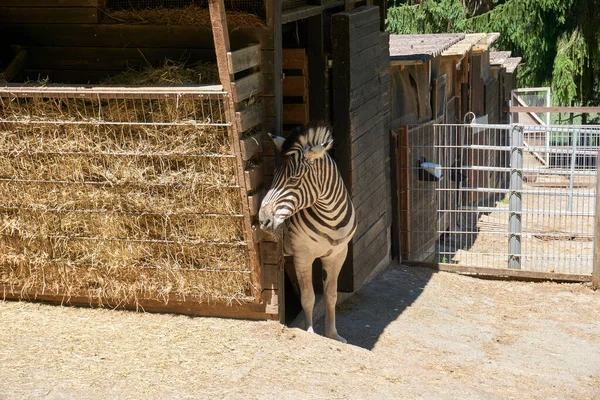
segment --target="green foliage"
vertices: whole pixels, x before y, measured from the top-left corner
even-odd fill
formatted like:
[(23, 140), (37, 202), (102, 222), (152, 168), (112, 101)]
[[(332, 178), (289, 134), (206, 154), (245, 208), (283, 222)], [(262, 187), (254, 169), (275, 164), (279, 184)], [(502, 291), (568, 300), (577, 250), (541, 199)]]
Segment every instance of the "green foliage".
[(477, 5), (484, 4), (489, 11), (476, 15), (469, 15), (468, 9), (475, 9), (469, 0), (423, 0), (412, 5), (396, 0), (389, 9), (386, 24), (388, 32), (399, 34), (415, 33), (474, 32), (498, 32), (502, 35), (495, 44), (495, 48), (512, 51), (513, 56), (522, 56), (524, 64), (518, 70), (518, 86), (551, 86), (555, 97), (559, 104), (570, 104), (574, 101), (580, 104), (600, 103), (600, 23), (595, 17), (600, 9), (600, 0), (496, 0), (478, 1)]

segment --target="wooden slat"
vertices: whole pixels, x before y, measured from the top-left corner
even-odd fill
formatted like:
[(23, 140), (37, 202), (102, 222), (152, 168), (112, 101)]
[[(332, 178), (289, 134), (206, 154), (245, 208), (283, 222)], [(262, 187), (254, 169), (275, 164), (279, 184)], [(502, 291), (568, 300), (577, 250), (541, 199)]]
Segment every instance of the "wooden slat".
[(309, 119), (309, 108), (307, 104), (283, 104), (283, 118), (284, 124), (304, 124), (308, 123)]
[(228, 53), (228, 58), (229, 68), (232, 73), (237, 73), (254, 67), (259, 65), (261, 61), (260, 45), (257, 44), (252, 46), (247, 47)]
[(276, 290), (279, 289), (279, 272), (280, 270), (278, 264), (267, 264), (265, 259), (262, 258), (263, 263), (262, 270), (262, 285), (264, 289)]
[(303, 49), (282, 49), (282, 69), (300, 69), (306, 71), (307, 69), (308, 61), (306, 51)]
[(236, 122), (239, 132), (244, 132), (249, 130), (261, 123), (262, 115), (261, 109), (261, 105), (257, 103), (244, 109), (241, 111), (236, 112)]
[(244, 171), (244, 175), (246, 183), (246, 188), (251, 189), (256, 189), (262, 184), (264, 175), (264, 167), (263, 162), (251, 168)]
[(278, 314), (279, 310), (279, 301), (278, 290), (272, 290), (266, 289), (262, 291), (262, 297), (265, 307), (265, 313), (274, 315)]
[(307, 100), (308, 96), (308, 80), (306, 76), (286, 76), (283, 81), (283, 97), (302, 97)]
[[(179, 48), (214, 49), (214, 42), (211, 28), (204, 26), (146, 25), (96, 24), (24, 24), (9, 23), (0, 25), (0, 33), (7, 42), (27, 46), (93, 47), (139, 48)], [(267, 48), (272, 48), (272, 33), (266, 28), (248, 28), (237, 28), (231, 35), (231, 44), (234, 49), (246, 46), (250, 42), (260, 41)]]
[(261, 89), (261, 76), (260, 72), (256, 72), (256, 73), (249, 75), (234, 82), (232, 82), (232, 92), (235, 104), (247, 99), (254, 95), (259, 94)]
[(262, 189), (252, 194), (248, 195), (248, 206), (249, 212), (251, 217), (258, 215), (258, 214), (262, 200), (264, 197), (265, 193), (264, 189)]
[(250, 159), (259, 152), (262, 151), (262, 140), (263, 132), (258, 132), (244, 138), (240, 140), (240, 148), (243, 160), (246, 161)]
[(57, 7), (53, 8), (33, 7), (0, 7), (0, 23), (10, 23), (20, 22), (29, 23), (98, 23), (100, 20), (100, 13), (96, 7)]
[[(221, 83), (227, 92), (232, 93), (233, 89), (231, 85), (234, 75), (229, 69), (227, 55), (231, 50), (231, 46), (227, 24), (224, 0), (209, 0), (209, 9), (213, 34), (215, 50)], [(263, 302), (261, 287), (262, 280), (261, 275), (262, 271), (256, 240), (255, 231), (252, 226), (252, 218), (258, 212), (256, 200), (249, 197), (248, 202), (242, 201), (242, 209), (244, 228), (244, 237), (248, 245), (248, 253), (251, 272), (252, 292), (257, 302)], [(231, 96), (225, 98), (224, 105), (227, 120), (231, 123), (228, 127), (229, 140), (236, 156), (236, 174), (240, 187), (240, 195), (243, 199), (247, 192), (243, 178), (245, 164), (241, 157), (240, 140), (242, 133), (247, 129), (243, 129), (250, 119), (242, 116), (236, 111), (236, 106)], [(254, 109), (258, 110), (256, 119), (259, 120), (252, 127), (259, 123), (261, 118), (260, 105), (256, 104), (245, 110)], [(273, 313), (278, 313), (278, 309)]]
[(233, 303), (216, 302), (207, 303), (191, 301), (174, 295), (169, 295), (167, 305), (163, 301), (139, 299), (137, 304), (133, 303), (113, 302), (102, 300), (102, 303), (90, 297), (83, 297), (40, 294), (30, 293), (22, 288), (0, 285), (0, 290), (4, 295), (6, 299), (23, 300), (33, 300), (59, 304), (87, 307), (107, 307), (137, 311), (141, 309), (146, 312), (175, 313), (193, 316), (219, 317), (261, 320), (277, 318), (265, 312), (265, 306), (251, 302)]

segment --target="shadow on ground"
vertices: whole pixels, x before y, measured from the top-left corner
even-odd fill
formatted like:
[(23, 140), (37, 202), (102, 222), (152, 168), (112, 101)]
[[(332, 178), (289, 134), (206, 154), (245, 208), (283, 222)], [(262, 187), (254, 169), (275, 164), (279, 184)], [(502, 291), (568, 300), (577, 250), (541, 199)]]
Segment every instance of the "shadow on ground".
[[(399, 317), (406, 308), (410, 306), (421, 294), (435, 271), (428, 268), (415, 268), (404, 266), (392, 265), (351, 297), (338, 306), (336, 314), (338, 333), (349, 341), (347, 343), (370, 350), (373, 348), (388, 325)], [(324, 318), (320, 318), (315, 325), (316, 333), (323, 334), (324, 329)]]

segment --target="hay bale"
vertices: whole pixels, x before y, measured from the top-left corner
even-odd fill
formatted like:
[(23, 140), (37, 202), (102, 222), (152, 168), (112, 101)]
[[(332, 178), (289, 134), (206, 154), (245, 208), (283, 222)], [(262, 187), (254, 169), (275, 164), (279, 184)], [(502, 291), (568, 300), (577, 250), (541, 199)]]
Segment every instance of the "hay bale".
[[(211, 23), (210, 14), (208, 8), (200, 7), (196, 5), (190, 5), (186, 7), (176, 8), (154, 8), (144, 9), (112, 10), (107, 11), (102, 23), (110, 24), (159, 25), (176, 25), (191, 26), (212, 27)], [(227, 23), (229, 29), (235, 29), (245, 27), (266, 27), (265, 21), (257, 15), (238, 11), (226, 11)]]
[[(240, 193), (235, 174), (235, 160), (225, 127), (197, 124), (223, 121), (221, 101), (191, 98), (159, 99), (0, 98), (0, 118), (16, 122), (0, 124), (0, 278), (0, 284), (22, 291), (22, 295), (49, 294), (68, 297), (85, 296), (100, 303), (135, 302), (143, 299), (167, 301), (172, 295), (202, 301), (219, 299), (229, 301), (249, 299), (252, 294), (247, 246), (244, 241)], [(167, 62), (162, 69), (147, 70), (138, 75), (129, 70), (111, 81), (116, 84), (138, 83), (187, 84), (198, 76), (197, 69)], [(138, 122), (155, 123), (143, 125), (133, 124)], [(175, 122), (181, 125), (159, 125)]]

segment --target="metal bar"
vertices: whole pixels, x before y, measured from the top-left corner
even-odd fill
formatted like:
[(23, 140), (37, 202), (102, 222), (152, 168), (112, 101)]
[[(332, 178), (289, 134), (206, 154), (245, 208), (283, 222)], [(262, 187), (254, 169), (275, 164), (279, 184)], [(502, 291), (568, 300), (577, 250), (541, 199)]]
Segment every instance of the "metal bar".
[(147, 126), (208, 126), (227, 127), (231, 126), (231, 122), (214, 123), (210, 122), (210, 123), (197, 122), (196, 120), (190, 120), (186, 122), (143, 122), (121, 121), (88, 120), (75, 121), (57, 120), (14, 120), (0, 119), (0, 123), (21, 124), (37, 124), (60, 125), (95, 125), (100, 126), (104, 125)]
[(574, 174), (576, 162), (577, 154), (577, 147), (579, 135), (578, 132), (574, 132), (571, 159), (570, 166), (569, 189), (568, 205), (567, 206), (569, 212), (573, 211), (572, 210), (572, 206), (574, 178)]
[[(574, 212), (568, 213), (564, 211), (560, 210), (556, 211), (547, 210), (529, 209), (525, 209), (518, 213), (521, 214), (536, 214), (557, 215), (580, 216), (585, 216), (592, 217), (595, 215), (591, 212)], [(474, 206), (464, 206), (456, 212), (475, 212), (473, 211), (482, 212), (514, 213), (515, 211), (508, 209), (501, 209), (492, 207)]]
[(214, 153), (196, 154), (174, 153), (150, 153), (128, 152), (88, 152), (66, 151), (33, 151), (26, 149), (22, 150), (4, 150), (0, 149), (0, 154), (6, 154), (15, 156), (28, 155), (70, 155), (93, 156), (114, 156), (137, 157), (158, 157), (165, 158), (169, 157), (182, 158), (235, 158), (235, 154), (224, 154)]
[(511, 113), (555, 113), (600, 113), (600, 107), (569, 107), (553, 106), (549, 107), (543, 106), (512, 106), (507, 109)]
[[(44, 213), (48, 212), (61, 213), (86, 213), (93, 214), (97, 213), (102, 214), (131, 215), (146, 216), (146, 215), (153, 216), (160, 216), (162, 217), (175, 215), (169, 212), (163, 213), (159, 213), (148, 211), (137, 212), (133, 211), (128, 211), (105, 209), (78, 209), (56, 208), (41, 208), (21, 207), (0, 205), (0, 211), (14, 211), (37, 212)], [(207, 213), (178, 212), (176, 216), (195, 216), (205, 218), (240, 218), (244, 216), (241, 214), (229, 214)]]
[(511, 155), (510, 166), (511, 170), (510, 179), (510, 186), (511, 192), (509, 196), (509, 229), (508, 252), (508, 269), (521, 269), (521, 234), (522, 230), (521, 223), (522, 201), (521, 193), (519, 193), (522, 189), (523, 147), (523, 131), (522, 127), (514, 126), (510, 134), (511, 148)]
[(9, 84), (0, 88), (0, 97), (43, 97), (95, 99), (157, 99), (180, 98), (206, 98), (219, 99), (223, 97), (227, 92), (223, 90), (223, 85), (202, 85), (187, 87), (144, 87), (134, 86), (112, 87), (88, 87), (66, 86), (28, 86), (21, 84)]
[[(153, 188), (162, 188), (160, 187), (168, 188), (181, 186), (190, 184), (188, 181), (171, 183), (151, 184), (140, 182), (122, 182), (100, 181), (91, 181), (47, 180), (26, 179), (12, 178), (0, 178), (0, 182), (7, 183), (27, 183), (40, 184), (75, 185), (107, 186), (114, 187), (120, 187), (135, 186)], [(207, 183), (199, 182), (201, 183), (193, 183), (197, 186), (221, 189), (230, 189), (239, 188), (239, 185), (227, 185)]]
[[(592, 282), (593, 289), (600, 290), (600, 199), (597, 198), (600, 194), (600, 174), (598, 174), (596, 178), (596, 191), (594, 227), (594, 244), (593, 263)], [(600, 169), (600, 149), (597, 158), (597, 165)]]
[[(247, 245), (247, 243), (242, 241), (222, 242), (194, 240), (170, 240), (148, 239), (117, 238), (111, 237), (104, 238), (100, 237), (71, 236), (61, 235), (28, 235), (22, 234), (21, 237), (25, 239), (34, 239), (38, 238), (49, 239), (70, 240), (97, 241), (133, 243), (171, 244), (186, 245), (190, 245), (194, 246), (198, 245), (221, 246), (243, 247)], [(14, 235), (4, 234), (0, 234), (0, 236), (11, 237)]]

